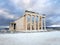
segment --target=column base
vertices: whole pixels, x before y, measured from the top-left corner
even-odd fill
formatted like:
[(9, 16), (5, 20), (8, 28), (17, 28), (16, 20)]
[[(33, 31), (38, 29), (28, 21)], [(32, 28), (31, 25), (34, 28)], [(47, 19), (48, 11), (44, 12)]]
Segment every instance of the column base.
[(37, 30), (43, 32), (48, 31), (46, 30)]

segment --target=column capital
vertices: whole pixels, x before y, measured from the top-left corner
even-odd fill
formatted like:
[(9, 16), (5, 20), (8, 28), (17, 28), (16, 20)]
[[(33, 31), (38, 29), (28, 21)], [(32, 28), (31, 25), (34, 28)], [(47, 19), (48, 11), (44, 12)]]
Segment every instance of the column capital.
[(36, 15), (33, 16), (36, 17)]

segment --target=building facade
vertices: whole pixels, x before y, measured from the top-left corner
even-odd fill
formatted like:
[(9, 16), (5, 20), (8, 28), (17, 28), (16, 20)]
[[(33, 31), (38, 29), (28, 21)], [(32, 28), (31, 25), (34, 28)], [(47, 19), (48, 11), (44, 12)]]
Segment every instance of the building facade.
[(26, 10), (24, 15), (18, 19), (13, 22), (10, 23), (9, 30), (12, 31), (25, 31), (30, 30), (28, 31), (33, 30), (38, 30), (36, 31), (46, 30), (46, 25), (45, 16), (43, 15), (39, 15), (39, 14), (35, 12), (29, 11)]

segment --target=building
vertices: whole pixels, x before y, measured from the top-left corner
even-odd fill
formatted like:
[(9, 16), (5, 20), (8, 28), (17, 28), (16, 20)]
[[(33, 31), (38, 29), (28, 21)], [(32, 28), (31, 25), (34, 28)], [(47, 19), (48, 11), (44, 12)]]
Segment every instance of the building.
[(39, 31), (44, 30), (46, 30), (46, 25), (45, 21), (46, 23), (45, 19), (45, 15), (39, 15), (38, 13), (26, 10), (24, 15), (18, 19), (13, 22), (10, 23), (9, 30), (12, 31), (26, 31), (30, 30), (28, 31), (33, 30), (31, 31), (35, 30)]

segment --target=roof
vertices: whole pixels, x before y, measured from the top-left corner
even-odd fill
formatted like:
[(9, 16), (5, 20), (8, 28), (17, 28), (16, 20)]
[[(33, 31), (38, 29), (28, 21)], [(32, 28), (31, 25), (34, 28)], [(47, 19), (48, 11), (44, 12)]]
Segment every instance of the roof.
[(25, 12), (34, 13), (39, 14), (39, 13), (31, 11), (26, 10)]

